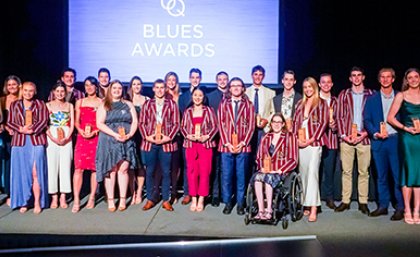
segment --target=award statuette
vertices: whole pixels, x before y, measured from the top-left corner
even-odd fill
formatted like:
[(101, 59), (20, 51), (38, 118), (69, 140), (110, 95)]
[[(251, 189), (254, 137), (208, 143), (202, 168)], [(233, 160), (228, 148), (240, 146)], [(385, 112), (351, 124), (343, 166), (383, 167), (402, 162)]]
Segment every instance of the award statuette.
[(201, 124), (196, 124), (195, 127), (194, 134), (196, 139), (200, 137), (201, 135)]
[(257, 126), (260, 126), (261, 124), (261, 116), (262, 115), (258, 114), (256, 116), (256, 122)]
[(333, 107), (330, 107), (329, 110), (329, 121), (331, 124), (334, 120), (333, 113)]
[(124, 127), (120, 126), (118, 128), (118, 134), (122, 137), (124, 137), (126, 135)]
[(86, 134), (90, 134), (92, 130), (92, 128), (90, 124), (86, 124), (85, 129), (84, 127), (84, 131)]
[(298, 139), (303, 142), (306, 142), (306, 129), (304, 128), (300, 128), (298, 131)]
[(238, 134), (236, 133), (232, 133), (232, 145), (235, 149), (237, 147), (239, 143), (238, 140)]
[(30, 110), (25, 110), (25, 126), (27, 125), (31, 125), (33, 122), (33, 112)]
[(420, 130), (420, 121), (418, 117), (413, 117), (415, 118), (412, 118), (413, 125), (416, 130)]
[(357, 138), (358, 133), (357, 128), (357, 124), (353, 123), (352, 125), (351, 132), (351, 137), (353, 140)]
[(383, 136), (388, 136), (387, 130), (386, 127), (386, 123), (384, 122), (380, 122), (380, 134)]
[(62, 127), (57, 127), (57, 139), (61, 141), (62, 140), (65, 138), (65, 133)]
[(272, 161), (270, 156), (269, 155), (265, 155), (264, 159), (263, 160), (263, 165), (264, 171), (265, 173), (269, 173), (272, 169)]
[(161, 123), (157, 123), (156, 125), (155, 132), (155, 140), (159, 140), (158, 141), (162, 140), (163, 135), (162, 134), (162, 125)]
[(292, 129), (292, 119), (286, 119), (286, 127), (288, 131), (291, 131)]

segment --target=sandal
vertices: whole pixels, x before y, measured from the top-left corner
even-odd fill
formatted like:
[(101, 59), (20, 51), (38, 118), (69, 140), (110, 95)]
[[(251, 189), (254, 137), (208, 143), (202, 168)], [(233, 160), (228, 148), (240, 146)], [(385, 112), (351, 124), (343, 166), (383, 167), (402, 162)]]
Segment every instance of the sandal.
[(273, 210), (270, 210), (266, 209), (264, 215), (264, 219), (267, 220), (271, 220), (272, 218)]
[(126, 197), (120, 197), (119, 208), (118, 206), (119, 211), (125, 211), (127, 207), (126, 206)]
[(416, 224), (420, 224), (419, 212), (418, 211), (414, 211), (413, 220), (414, 223)]
[(72, 213), (76, 213), (80, 211), (80, 204), (73, 203)]
[(88, 204), (87, 202), (86, 209), (93, 209), (95, 206), (95, 198), (93, 197), (94, 198), (89, 197)]
[(52, 209), (57, 209), (58, 207), (58, 200), (56, 201), (52, 201), (50, 207)]
[(107, 198), (108, 204), (108, 209), (110, 212), (114, 212), (116, 211), (115, 202), (114, 204), (114, 199), (112, 198)]
[(254, 219), (261, 220), (265, 219), (264, 218), (264, 211), (260, 211), (257, 213), (258, 214), (254, 216)]
[(404, 221), (408, 224), (414, 224), (414, 220), (412, 216), (411, 212), (405, 212), (404, 215)]
[(42, 210), (43, 209), (39, 206), (35, 206), (33, 212), (35, 214), (40, 214)]
[(28, 209), (27, 207), (21, 207), (19, 211), (21, 214), (26, 213)]
[(317, 220), (317, 215), (315, 211), (314, 214), (312, 213), (309, 215), (308, 220), (310, 222), (316, 222)]

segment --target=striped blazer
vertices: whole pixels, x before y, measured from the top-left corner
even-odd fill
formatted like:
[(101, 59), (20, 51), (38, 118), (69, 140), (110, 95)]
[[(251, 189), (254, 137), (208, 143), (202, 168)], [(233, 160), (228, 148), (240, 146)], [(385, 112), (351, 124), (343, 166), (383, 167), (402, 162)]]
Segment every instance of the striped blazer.
[[(345, 89), (340, 92), (338, 99), (338, 116), (336, 120), (338, 127), (338, 134), (340, 137), (340, 141), (342, 136), (347, 136), (351, 134), (351, 130), (354, 116), (353, 111), (353, 103), (352, 90), (351, 88)], [(373, 90), (365, 88), (363, 94), (364, 94), (363, 98), (362, 109), (363, 110), (366, 103), (367, 98), (373, 94)], [(369, 145), (371, 140), (367, 137), (360, 142), (364, 145)]]
[[(315, 141), (310, 146), (321, 146), (325, 145), (327, 140), (326, 129), (328, 125), (328, 119), (329, 111), (327, 102), (319, 97), (319, 101), (316, 107), (311, 109), (308, 115), (308, 122), (307, 133), (310, 138), (314, 137)], [(302, 124), (304, 120), (304, 108), (303, 99), (300, 99), (297, 104), (296, 109), (293, 120), (293, 131), (297, 136), (298, 132), (298, 129), (302, 127)]]
[[(207, 148), (211, 148), (216, 146), (216, 141), (215, 143), (214, 137), (218, 130), (217, 123), (217, 119), (215, 114), (212, 108), (207, 106), (203, 106), (203, 121), (201, 125), (201, 135), (209, 135), (209, 139), (202, 145)], [(184, 137), (184, 141), (183, 146), (185, 148), (192, 148), (192, 140), (187, 139), (187, 135), (192, 135), (194, 130), (193, 121), (193, 107), (189, 107), (184, 112), (181, 124), (181, 129), (180, 127), (181, 132)]]
[(272, 166), (273, 170), (280, 170), (284, 173), (289, 172), (293, 170), (297, 167), (298, 161), (298, 148), (297, 139), (294, 133), (288, 132), (281, 132), (280, 138), (276, 144), (274, 150), (273, 154), (271, 155), (269, 153), (270, 146), (271, 146), (274, 135), (273, 133), (267, 133), (261, 140), (257, 154), (257, 158), (256, 161), (258, 170), (262, 170), (264, 157), (270, 155), (272, 159)]
[[(30, 135), (31, 141), (33, 145), (46, 145), (47, 143), (46, 133), (45, 133), (48, 123), (49, 119), (47, 107), (43, 101), (35, 99), (32, 102), (30, 109), (33, 113), (33, 121), (32, 126), (33, 134)], [(21, 146), (25, 145), (26, 134), (19, 133), (19, 128), (25, 126), (25, 115), (23, 103), (23, 100), (17, 100), (11, 104), (7, 122), (10, 129), (11, 129), (15, 132), (12, 138), (11, 146)]]
[(226, 152), (230, 152), (226, 144), (228, 143), (232, 143), (232, 133), (236, 132), (238, 136), (238, 143), (244, 142), (245, 146), (242, 148), (242, 152), (251, 152), (251, 148), (250, 143), (253, 133), (255, 129), (255, 110), (253, 104), (246, 98), (248, 97), (243, 96), (239, 105), (237, 122), (236, 123), (236, 131), (235, 128), (234, 111), (232, 105), (232, 98), (226, 98), (222, 100), (219, 106), (218, 113), (218, 122), (220, 138), (219, 144), (218, 151), (228, 153)]
[[(162, 112), (163, 119), (162, 128), (162, 133), (167, 136), (171, 137), (171, 141), (163, 144), (163, 148), (164, 152), (173, 152), (178, 149), (177, 142), (173, 140), (178, 131), (180, 127), (180, 115), (177, 103), (170, 99), (164, 99), (164, 102)], [(144, 151), (150, 151), (151, 149), (152, 143), (144, 139), (147, 137), (154, 134), (156, 130), (156, 99), (153, 98), (145, 102), (141, 110), (139, 117), (139, 129), (143, 139), (141, 145), (141, 149)]]
[(331, 96), (330, 107), (329, 105), (328, 112), (328, 124), (326, 130), (327, 139), (326, 144), (325, 144), (328, 149), (338, 149), (338, 129), (336, 124), (336, 128), (332, 129), (329, 125), (329, 111), (332, 106), (333, 112), (333, 118), (337, 125), (338, 105), (338, 98), (334, 96)]

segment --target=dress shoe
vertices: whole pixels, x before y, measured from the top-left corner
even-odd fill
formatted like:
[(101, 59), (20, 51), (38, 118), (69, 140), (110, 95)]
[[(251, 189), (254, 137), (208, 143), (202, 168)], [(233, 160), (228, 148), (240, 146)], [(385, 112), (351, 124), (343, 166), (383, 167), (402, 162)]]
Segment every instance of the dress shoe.
[(152, 201), (148, 200), (145, 205), (144, 205), (142, 209), (145, 211), (150, 209), (154, 207), (155, 205), (156, 204)]
[(333, 211), (338, 212), (342, 212), (346, 210), (350, 209), (350, 204), (342, 203)]
[(384, 208), (379, 208), (369, 214), (369, 216), (373, 217), (377, 217), (383, 215), (388, 215), (388, 210)]
[(239, 206), (238, 204), (237, 209), (237, 214), (241, 216), (245, 214), (245, 211), (243, 206)]
[(367, 204), (363, 204), (359, 203), (359, 205), (358, 210), (359, 210), (364, 214), (369, 215), (370, 212), (368, 208)]
[(333, 200), (331, 199), (330, 199), (326, 201), (326, 206), (329, 208), (334, 210), (336, 207), (336, 206)]
[(213, 197), (212, 200), (211, 205), (214, 207), (218, 207), (220, 204), (220, 199), (217, 197)]
[(396, 210), (392, 216), (391, 216), (390, 220), (394, 221), (398, 221), (403, 219), (404, 217), (404, 211), (402, 210), (397, 210), (397, 212)]
[(168, 211), (174, 211), (173, 207), (172, 206), (169, 201), (164, 201), (162, 204), (163, 209), (167, 210)]
[(226, 204), (223, 210), (223, 214), (226, 214), (227, 215), (231, 213), (233, 208), (234, 207), (230, 204)]
[(184, 197), (181, 203), (183, 204), (181, 205), (186, 205), (190, 203), (192, 199), (191, 200), (191, 196), (187, 195), (188, 196), (184, 196)]

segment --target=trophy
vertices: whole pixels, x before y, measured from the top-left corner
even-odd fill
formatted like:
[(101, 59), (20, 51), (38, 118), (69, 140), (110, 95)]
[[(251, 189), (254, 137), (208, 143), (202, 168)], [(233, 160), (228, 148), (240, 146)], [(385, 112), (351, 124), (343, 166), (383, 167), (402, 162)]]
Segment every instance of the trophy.
[(201, 135), (201, 124), (196, 124), (195, 126), (194, 135), (195, 133), (195, 138), (198, 139)]
[(292, 129), (292, 119), (286, 119), (286, 127), (288, 131), (291, 131)]
[(84, 129), (85, 134), (90, 134), (92, 130), (92, 126), (90, 124), (86, 124), (85, 128)]
[(261, 116), (262, 115), (258, 114), (256, 116), (256, 122), (257, 126), (260, 126), (261, 122)]
[(389, 136), (388, 135), (386, 127), (386, 123), (384, 122), (380, 122), (380, 134), (385, 137), (385, 136)]
[(31, 125), (33, 121), (33, 112), (30, 110), (26, 110), (25, 113), (25, 126), (27, 125)]
[(126, 135), (124, 127), (120, 126), (118, 128), (118, 134), (122, 137), (124, 137)]
[(65, 138), (65, 133), (62, 127), (57, 127), (57, 139), (61, 141), (62, 140)]
[(334, 120), (333, 113), (333, 107), (330, 107), (329, 110), (329, 121), (331, 124)]
[(357, 128), (357, 124), (353, 123), (352, 125), (351, 132), (351, 137), (353, 140), (357, 138), (358, 133)]
[(156, 125), (155, 132), (155, 140), (159, 140), (158, 141), (162, 140), (163, 135), (162, 134), (162, 125), (161, 123), (157, 123)]
[(265, 173), (269, 173), (272, 169), (272, 161), (270, 156), (268, 155), (266, 155), (263, 160), (263, 165), (264, 171)]
[(413, 117), (412, 119), (413, 125), (416, 130), (420, 130), (420, 121), (418, 117)]

